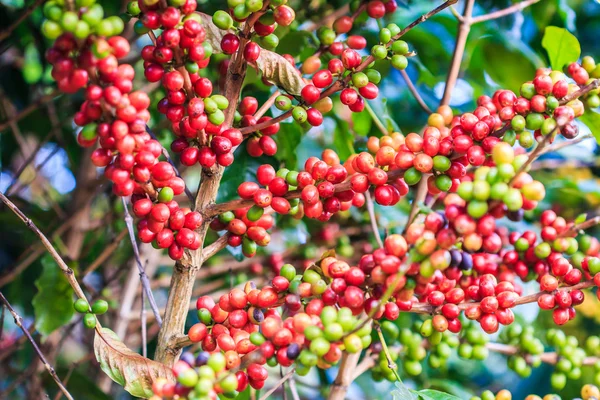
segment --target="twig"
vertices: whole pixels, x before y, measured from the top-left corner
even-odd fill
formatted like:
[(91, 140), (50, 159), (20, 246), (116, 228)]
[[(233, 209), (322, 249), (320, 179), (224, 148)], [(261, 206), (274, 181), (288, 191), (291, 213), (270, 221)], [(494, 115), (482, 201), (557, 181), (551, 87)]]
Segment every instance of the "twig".
[(140, 294), (141, 303), (140, 312), (141, 333), (142, 345), (142, 353), (143, 357), (147, 357), (147, 313), (145, 308), (145, 304), (144, 291), (142, 290)]
[(0, 200), (15, 214), (20, 218), (25, 225), (37, 235), (42, 242), (44, 246), (50, 254), (66, 277), (69, 283), (78, 297), (87, 301), (86, 297), (78, 282), (75, 277), (73, 270), (67, 266), (67, 265), (47, 238), (37, 227), (30, 218), (29, 218), (13, 203), (0, 191)]
[(428, 174), (424, 174), (421, 179), (418, 185), (416, 194), (410, 209), (409, 216), (407, 223), (405, 227), (404, 231), (405, 233), (415, 220), (419, 212), (419, 204), (425, 201), (428, 191), (427, 181), (429, 176)]
[(441, 103), (441, 105), (448, 105), (451, 99), (452, 93), (457, 81), (467, 40), (470, 30), (472, 13), (475, 0), (466, 0), (466, 1), (462, 17), (459, 21), (457, 37), (450, 68), (447, 78)]
[(113, 240), (110, 244), (105, 247), (101, 254), (96, 257), (93, 263), (88, 266), (81, 275), (85, 277), (89, 274), (95, 270), (107, 260), (114, 252), (118, 247), (128, 231), (125, 227)]
[(257, 111), (254, 115), (254, 116), (257, 120), (261, 118), (269, 109), (275, 102), (276, 98), (282, 93), (278, 90), (276, 90), (263, 104)]
[(35, 111), (48, 102), (55, 100), (60, 94), (59, 90), (55, 90), (50, 93), (42, 97), (24, 109), (16, 115), (0, 124), (0, 132), (4, 131), (12, 123), (18, 122), (28, 116)]
[(371, 227), (373, 231), (374, 236), (380, 248), (383, 248), (384, 246), (380, 235), (375, 213), (373, 201), (370, 192), (366, 190), (365, 194), (366, 202), (367, 209), (369, 214)]
[(2, 293), (0, 291), (0, 299), (7, 308), (12, 315), (16, 324), (22, 331), (32, 345), (40, 360), (43, 364), (46, 369), (52, 377), (60, 389), (68, 399), (73, 400), (73, 398), (61, 381), (58, 377), (53, 367), (49, 364), (44, 355), (32, 337), (28, 330), (23, 326), (22, 321), (22, 317), (15, 312), (11, 305)]
[(578, 90), (569, 94), (559, 101), (559, 104), (563, 105), (575, 99), (576, 99), (585, 94), (600, 87), (600, 79), (596, 79), (594, 80), (588, 84), (582, 87)]
[(35, 9), (42, 4), (46, 0), (37, 0), (32, 4), (8, 27), (0, 33), (0, 42), (4, 40), (9, 37), (12, 33), (28, 16), (32, 14)]
[(211, 244), (205, 247), (202, 251), (202, 259), (209, 259), (227, 246), (228, 241), (230, 234), (225, 234)]
[(473, 25), (482, 22), (500, 18), (517, 12), (527, 7), (540, 1), (541, 0), (526, 0), (519, 3), (517, 3), (507, 8), (483, 15), (472, 18), (471, 23)]
[(383, 135), (387, 135), (390, 133), (389, 131), (384, 125), (377, 115), (373, 110), (368, 101), (365, 101), (364, 105), (366, 110), (371, 117), (377, 127)]
[(295, 400), (300, 400), (300, 397), (296, 386), (296, 382), (294, 376), (291, 376), (288, 382), (291, 394), (292, 394), (292, 399)]
[(413, 83), (408, 74), (405, 70), (401, 70), (400, 72), (408, 87), (410, 92), (411, 92), (417, 102), (421, 107), (423, 110), (429, 114), (432, 114), (433, 112), (427, 105), (424, 101), (422, 97), (421, 97)]
[(555, 129), (554, 131), (545, 136), (541, 142), (539, 142), (535, 149), (530, 153), (526, 161), (519, 169), (511, 179), (508, 184), (510, 187), (515, 182), (517, 178), (522, 172), (526, 171), (529, 166), (536, 159), (541, 155), (542, 151), (551, 139), (553, 137)]
[(540, 151), (539, 156), (549, 153), (557, 151), (562, 149), (579, 143), (583, 141), (594, 137), (591, 133), (586, 135), (582, 135), (572, 140), (568, 140), (546, 147)]
[(600, 224), (600, 216), (597, 216), (575, 225), (559, 236), (560, 237), (568, 237), (573, 236), (577, 234), (581, 231), (583, 231), (592, 227), (596, 225)]
[(338, 18), (348, 13), (349, 9), (349, 4), (345, 4), (345, 5), (341, 7), (333, 12), (327, 15), (320, 21), (316, 22), (312, 22), (307, 26), (302, 29), (309, 31), (313, 31), (323, 26), (328, 25), (331, 21), (335, 21)]
[(136, 262), (137, 265), (141, 283), (145, 292), (154, 315), (159, 326), (162, 326), (162, 319), (154, 298), (150, 285), (150, 282), (140, 259), (139, 249), (137, 243), (133, 227), (133, 219), (128, 210), (128, 202), (124, 196), (122, 200), (124, 208), (124, 219), (126, 223)]
[[(435, 314), (441, 312), (441, 307), (436, 307), (426, 303), (414, 303), (410, 311), (411, 312), (422, 314)], [(541, 291), (536, 293), (519, 297), (514, 304), (515, 306), (535, 302), (544, 294), (549, 292)], [(573, 290), (584, 289), (595, 286), (593, 279), (588, 281), (581, 282), (572, 286), (567, 286), (558, 288), (557, 291), (565, 291), (569, 292)], [(479, 306), (480, 302), (466, 302), (458, 304), (459, 309), (464, 310), (473, 307)]]
[[(223, 203), (208, 205), (204, 213), (205, 217), (212, 217), (224, 213), (224, 212), (246, 207), (254, 204), (253, 200), (237, 199)], [(351, 187), (350, 181), (349, 179), (342, 183), (334, 185), (335, 192), (339, 192), (347, 190)], [(397, 169), (387, 172), (388, 180), (392, 180), (402, 176), (405, 171)], [(301, 198), (301, 190), (295, 190), (287, 193), (282, 197), (289, 199)]]
[(270, 389), (261, 396), (259, 400), (264, 400), (268, 399), (271, 394), (273, 393), (282, 385), (289, 379), (291, 378), (295, 371), (295, 369), (292, 369), (287, 373), (278, 381), (275, 383), (274, 387)]
[(388, 362), (388, 367), (394, 374), (398, 382), (402, 382), (402, 381), (397, 371), (397, 366), (395, 362), (393, 361), (386, 342), (381, 330), (381, 328), (378, 323), (375, 328), (377, 332), (380, 342), (382, 346), (382, 351), (383, 351)]

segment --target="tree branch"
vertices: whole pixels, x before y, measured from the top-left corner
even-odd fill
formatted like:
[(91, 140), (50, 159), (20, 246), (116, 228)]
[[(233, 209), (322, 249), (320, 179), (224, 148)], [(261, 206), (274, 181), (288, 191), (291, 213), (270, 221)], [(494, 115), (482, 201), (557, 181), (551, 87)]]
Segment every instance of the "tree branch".
[(468, 36), (470, 31), (471, 23), (471, 19), (474, 3), (475, 0), (466, 0), (466, 1), (462, 17), (459, 21), (457, 37), (450, 68), (447, 78), (441, 103), (441, 105), (448, 105), (451, 99), (452, 93), (457, 81)]
[(58, 377), (53, 367), (49, 363), (27, 329), (23, 326), (22, 321), (22, 317), (16, 313), (12, 306), (0, 291), (0, 299), (7, 308), (13, 317), (16, 324), (22, 331), (32, 345), (34, 349), (40, 360), (44, 366), (58, 386), (61, 391), (68, 399), (73, 400), (73, 398), (69, 392)]
[(162, 319), (152, 292), (150, 285), (150, 281), (147, 275), (140, 259), (140, 255), (133, 227), (133, 219), (128, 210), (128, 203), (125, 197), (122, 197), (122, 201), (124, 208), (124, 219), (126, 223), (138, 270), (141, 283), (157, 322), (162, 327)]
[(407, 70), (401, 70), (400, 72), (408, 87), (410, 92), (411, 92), (417, 102), (423, 110), (429, 114), (432, 114), (433, 112), (427, 105), (422, 98), (411, 80), (410, 77), (406, 71)]
[(526, 0), (519, 3), (517, 3), (507, 8), (483, 15), (472, 18), (471, 23), (473, 25), (482, 22), (500, 18), (517, 12), (522, 10), (540, 1), (541, 0)]

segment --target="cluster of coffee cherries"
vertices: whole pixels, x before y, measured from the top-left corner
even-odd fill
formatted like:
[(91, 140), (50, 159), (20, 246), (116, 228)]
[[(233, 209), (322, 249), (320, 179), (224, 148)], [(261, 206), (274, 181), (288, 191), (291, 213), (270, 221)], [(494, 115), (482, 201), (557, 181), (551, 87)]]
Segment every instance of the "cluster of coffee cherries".
[[(512, 393), (504, 388), (495, 394), (489, 390), (484, 391), (480, 396), (474, 396), (469, 399), (471, 400), (513, 400)], [(576, 398), (571, 400), (596, 400), (600, 399), (600, 390), (597, 386), (590, 384), (584, 384), (581, 389), (580, 398)], [(523, 400), (563, 400), (563, 398), (556, 394), (548, 394), (542, 397), (533, 394), (528, 396)]]
[[(188, 332), (189, 339), (194, 343), (199, 343), (202, 349), (199, 357), (206, 359), (216, 357), (223, 360), (224, 369), (235, 373), (238, 385), (234, 389), (241, 391), (248, 385), (256, 389), (263, 388), (268, 373), (263, 365), (288, 367), (295, 364), (296, 373), (306, 375), (312, 367), (329, 368), (340, 360), (343, 351), (355, 353), (371, 346), (371, 324), (362, 322), (357, 316), (358, 312), (343, 305), (336, 297), (322, 295), (327, 287), (322, 275), (311, 268), (298, 275), (293, 265), (284, 264), (269, 286), (258, 289), (249, 281), (243, 289), (235, 288), (215, 301), (209, 296), (199, 297), (196, 305), (200, 322), (192, 326)], [(186, 387), (188, 391), (198, 390), (199, 379), (181, 381), (177, 363), (173, 368), (179, 382), (173, 389), (178, 385)], [(163, 391), (155, 390), (155, 394), (168, 398)], [(199, 366), (197, 359), (189, 366)], [(220, 382), (214, 390), (219, 391), (218, 385), (225, 391)]]
[(120, 34), (124, 28), (124, 23), (122, 19), (116, 16), (111, 16), (104, 19), (104, 12), (103, 8), (100, 4), (96, 4), (96, 0), (86, 0), (76, 2), (78, 10), (66, 10), (63, 1), (53, 1), (46, 1), (43, 8), (43, 12), (46, 19), (42, 25), (42, 31), (43, 35), (52, 40), (56, 39), (66, 33), (74, 35), (75, 38), (82, 40), (93, 34), (106, 37), (114, 36)]
[(546, 339), (549, 345), (553, 347), (557, 354), (557, 360), (554, 372), (552, 373), (550, 381), (553, 388), (557, 390), (562, 390), (566, 385), (568, 379), (576, 380), (580, 378), (582, 374), (581, 368), (586, 357), (586, 352), (585, 348), (581, 347), (578, 340), (575, 336), (565, 334), (562, 330), (556, 329), (549, 329), (546, 334)]
[(274, 225), (275, 221), (272, 215), (265, 213), (263, 208), (245, 207), (223, 213), (211, 221), (210, 226), (211, 230), (220, 231), (227, 230), (228, 234), (228, 246), (237, 247), (241, 246), (243, 255), (249, 258), (256, 254), (258, 246), (263, 247), (267, 246), (270, 242), (271, 238), (268, 232)]
[(242, 371), (234, 372), (227, 370), (227, 358), (220, 352), (211, 353), (201, 352), (195, 356), (190, 351), (182, 354), (180, 360), (175, 363), (172, 370), (177, 382), (172, 382), (164, 378), (158, 378), (152, 383), (153, 399), (180, 399), (193, 398), (216, 399), (218, 395), (223, 395), (227, 398), (233, 398), (248, 386), (250, 371), (253, 371), (252, 376), (266, 376), (267, 370), (255, 371), (255, 368), (249, 367), (248, 374)]
[[(195, 250), (201, 247), (200, 236), (196, 231), (203, 222), (202, 214), (193, 212), (187, 208), (180, 208), (178, 203), (173, 198), (174, 193), (171, 187), (166, 186), (160, 189), (156, 203), (145, 196), (136, 194), (132, 195), (133, 213), (140, 219), (137, 224), (138, 235), (143, 243), (152, 243), (157, 249), (168, 249), (169, 256), (174, 260), (182, 259), (185, 249)], [(170, 165), (162, 162), (156, 165)]]
[(181, 259), (184, 248), (198, 248), (201, 244), (196, 230), (202, 221), (200, 214), (180, 209), (173, 198), (185, 191), (185, 183), (177, 174), (172, 165), (159, 159), (162, 153), (162, 146), (148, 134), (146, 124), (150, 118), (149, 110), (150, 100), (146, 92), (132, 91), (134, 71), (130, 64), (119, 64), (119, 60), (126, 56), (130, 50), (129, 42), (125, 38), (118, 36), (103, 38), (100, 30), (80, 44), (72, 33), (65, 33), (59, 36), (46, 56), (53, 67), (52, 72), (61, 90), (71, 93), (85, 86), (85, 100), (74, 117), (74, 122), (83, 128), (78, 132), (78, 143), (85, 147), (101, 144), (91, 155), (92, 162), (99, 167), (104, 167), (104, 174), (113, 184), (113, 192), (119, 196), (131, 196), (136, 216), (142, 218), (138, 224), (139, 237), (145, 242), (153, 242), (157, 248), (168, 248), (172, 259)]
[(535, 336), (535, 329), (531, 326), (523, 326), (517, 323), (514, 323), (502, 331), (499, 337), (500, 341), (517, 348), (517, 353), (508, 357), (507, 362), (508, 366), (521, 377), (527, 377), (531, 375), (532, 369), (540, 366), (542, 361), (539, 356), (544, 352), (544, 345), (540, 339)]
[(216, 164), (227, 167), (233, 163), (233, 149), (242, 142), (243, 137), (237, 129), (226, 129), (224, 125), (225, 119), (224, 111), (230, 106), (226, 97), (218, 94), (213, 94), (213, 85), (210, 79), (199, 76), (199, 71), (207, 66), (214, 50), (206, 39), (207, 35), (201, 15), (195, 12), (196, 2), (187, 1), (177, 7), (173, 5), (162, 9), (159, 2), (152, 6), (143, 5), (139, 2), (137, 10), (133, 4), (130, 12), (138, 18), (138, 33), (145, 33), (151, 30), (162, 28), (162, 32), (156, 39), (154, 44), (146, 46), (142, 49), (146, 79), (151, 82), (160, 82), (166, 91), (166, 96), (158, 102), (158, 110), (170, 121), (173, 131), (177, 137), (171, 144), (171, 149), (179, 154), (182, 165), (190, 166), (197, 163), (207, 169)]
[(109, 306), (107, 301), (101, 299), (97, 300), (90, 306), (86, 299), (80, 298), (73, 303), (74, 310), (79, 313), (83, 314), (83, 323), (86, 328), (93, 329), (96, 327), (97, 322), (96, 315), (100, 315), (106, 313), (108, 310)]

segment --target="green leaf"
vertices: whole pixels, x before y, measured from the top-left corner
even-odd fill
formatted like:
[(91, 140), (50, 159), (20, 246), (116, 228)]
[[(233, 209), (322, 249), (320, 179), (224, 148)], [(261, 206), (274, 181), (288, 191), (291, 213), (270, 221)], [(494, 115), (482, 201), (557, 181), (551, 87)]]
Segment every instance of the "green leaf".
[(395, 382), (395, 389), (391, 392), (393, 400), (418, 400), (418, 396), (416, 395), (414, 391), (410, 390), (401, 382)]
[(425, 389), (417, 392), (420, 398), (424, 400), (460, 400), (460, 398), (450, 394), (434, 390), (429, 389)]
[(300, 124), (294, 123), (286, 123), (280, 125), (281, 128), (278, 134), (274, 136), (278, 147), (276, 155), (277, 159), (283, 163), (286, 168), (293, 170), (297, 168), (297, 149), (302, 139), (303, 133), (303, 129)]
[(282, 37), (277, 48), (278, 53), (283, 54), (291, 54), (297, 57), (301, 60), (303, 60), (315, 53), (317, 47), (312, 34), (310, 32), (301, 30), (303, 31), (292, 31)]
[(175, 380), (171, 369), (165, 365), (144, 357), (130, 350), (118, 337), (114, 332), (107, 328), (102, 328), (100, 331), (96, 330), (94, 341), (94, 352), (97, 360), (100, 364), (102, 370), (115, 382), (124, 387), (124, 389), (132, 395), (137, 397), (148, 398), (153, 395), (152, 384), (157, 378), (164, 378), (172, 382)]
[(220, 186), (217, 201), (224, 202), (238, 198), (237, 189), (240, 184), (245, 181), (256, 181), (256, 171), (259, 166), (263, 164), (272, 164), (277, 170), (278, 166), (276, 160), (272, 157), (263, 156), (256, 158), (249, 155), (246, 150), (245, 146), (241, 146), (234, 153), (235, 160), (233, 164), (226, 168)]
[(581, 49), (580, 44), (576, 37), (566, 30), (566, 29), (553, 26), (548, 26), (545, 30), (544, 36), (542, 40), (542, 45), (547, 51), (551, 66), (554, 70), (562, 70), (564, 66), (577, 61), (581, 53)]
[(579, 116), (579, 120), (587, 126), (590, 130), (596, 140), (596, 142), (600, 144), (600, 114), (596, 112), (590, 110), (586, 110), (583, 115)]
[(469, 70), (471, 74), (475, 79), (475, 83), (486, 84), (489, 77), (500, 86), (518, 93), (522, 83), (532, 78), (535, 74), (536, 68), (541, 66), (539, 61), (531, 49), (521, 42), (510, 42), (499, 36), (487, 36), (479, 39), (475, 48), (469, 64)]
[(34, 309), (35, 321), (35, 325), (37, 330), (44, 335), (48, 335), (58, 328), (66, 324), (70, 321), (74, 314), (73, 303), (73, 291), (67, 280), (56, 263), (48, 253), (41, 260), (43, 270), (41, 276), (35, 281), (35, 285), (38, 290), (32, 301)]
[(353, 129), (356, 134), (360, 136), (367, 136), (369, 133), (373, 124), (373, 120), (366, 109), (358, 113), (354, 112), (351, 114), (353, 125)]
[(350, 130), (348, 123), (344, 121), (336, 119), (336, 123), (333, 137), (334, 147), (337, 153), (341, 160), (346, 160), (350, 155), (354, 154), (354, 138)]

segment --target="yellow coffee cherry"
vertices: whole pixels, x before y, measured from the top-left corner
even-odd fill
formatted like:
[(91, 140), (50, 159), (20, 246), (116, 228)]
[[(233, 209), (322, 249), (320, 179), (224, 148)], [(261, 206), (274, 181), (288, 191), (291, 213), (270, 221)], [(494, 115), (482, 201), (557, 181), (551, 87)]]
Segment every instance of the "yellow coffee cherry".
[(596, 399), (600, 398), (600, 390), (595, 385), (587, 384), (582, 387), (581, 391), (581, 395), (584, 400), (587, 400), (592, 398), (596, 398)]
[(501, 390), (496, 394), (496, 400), (512, 400), (512, 396), (511, 392), (505, 389)]
[(542, 400), (539, 396), (535, 395), (529, 395), (524, 399), (527, 400)]

